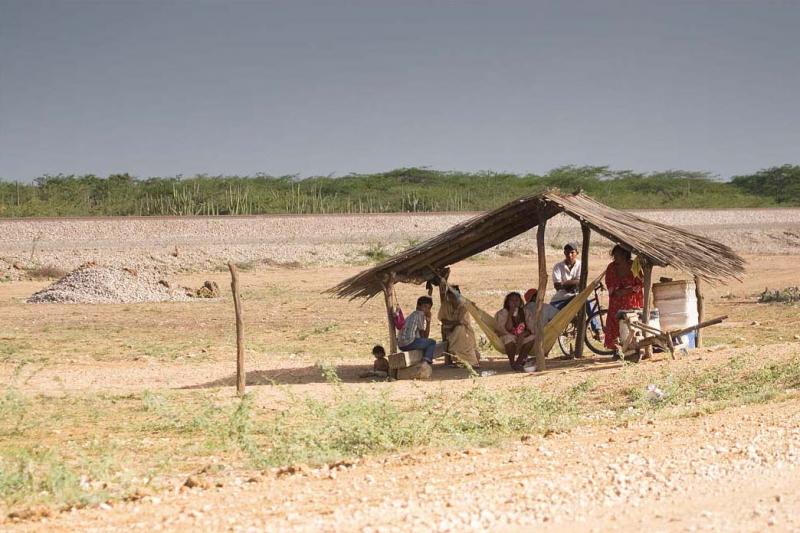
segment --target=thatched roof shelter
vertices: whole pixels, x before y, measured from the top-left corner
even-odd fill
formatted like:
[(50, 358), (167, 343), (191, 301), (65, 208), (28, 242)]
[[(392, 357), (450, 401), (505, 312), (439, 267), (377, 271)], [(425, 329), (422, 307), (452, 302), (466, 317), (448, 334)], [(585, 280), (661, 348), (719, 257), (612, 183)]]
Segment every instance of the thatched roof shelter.
[(563, 212), (587, 227), (630, 250), (651, 265), (662, 267), (672, 266), (705, 281), (716, 283), (728, 279), (738, 279), (744, 273), (744, 260), (729, 247), (707, 238), (606, 206), (581, 193), (564, 194), (554, 190), (540, 194), (522, 197), (499, 208), (456, 225), (439, 235), (404, 251), (373, 267), (345, 280), (327, 291), (343, 298), (371, 298), (383, 292), (387, 281), (418, 283), (433, 277), (432, 269), (437, 271), (488, 249), (525, 232), (554, 216)]

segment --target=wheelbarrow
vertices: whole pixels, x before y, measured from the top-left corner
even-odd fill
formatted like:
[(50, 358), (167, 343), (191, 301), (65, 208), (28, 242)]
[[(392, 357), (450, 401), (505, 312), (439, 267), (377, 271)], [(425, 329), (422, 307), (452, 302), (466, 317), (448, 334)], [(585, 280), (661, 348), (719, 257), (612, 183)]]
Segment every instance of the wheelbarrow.
[(638, 311), (621, 311), (617, 317), (626, 327), (627, 333), (620, 339), (619, 350), (624, 360), (631, 360), (638, 361), (641, 357), (641, 350), (649, 346), (658, 346), (665, 352), (669, 352), (672, 359), (676, 359), (675, 352), (687, 353), (687, 346), (683, 343), (676, 343), (675, 340), (688, 333), (710, 326), (718, 324), (727, 319), (727, 315), (704, 321), (692, 326), (673, 330), (662, 330), (642, 322)]

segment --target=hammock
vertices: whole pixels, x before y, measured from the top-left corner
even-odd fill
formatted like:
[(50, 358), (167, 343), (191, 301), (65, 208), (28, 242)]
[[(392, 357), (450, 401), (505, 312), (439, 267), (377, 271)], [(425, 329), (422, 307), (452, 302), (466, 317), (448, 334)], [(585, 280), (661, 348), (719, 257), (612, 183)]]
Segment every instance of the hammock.
[[(563, 332), (574, 317), (584, 306), (595, 286), (604, 275), (600, 275), (570, 301), (544, 327), (543, 350), (546, 355), (556, 342), (559, 336)], [(505, 353), (505, 346), (494, 328), (495, 320), (493, 316), (480, 309), (477, 305), (462, 294), (467, 310), (478, 325), (494, 348), (501, 353)]]

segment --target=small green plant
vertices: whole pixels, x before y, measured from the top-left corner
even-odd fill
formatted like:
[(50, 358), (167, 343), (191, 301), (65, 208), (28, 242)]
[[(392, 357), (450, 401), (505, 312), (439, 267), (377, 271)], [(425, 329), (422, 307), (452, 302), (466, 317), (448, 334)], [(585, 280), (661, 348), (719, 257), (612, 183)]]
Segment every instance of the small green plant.
[(316, 327), (313, 329), (312, 333), (317, 335), (326, 333), (331, 332), (337, 329), (338, 325), (337, 323), (331, 323), (324, 326)]
[(29, 409), (29, 401), (13, 389), (8, 389), (0, 398), (0, 436), (21, 435), (27, 428), (26, 419)]
[(769, 290), (767, 287), (760, 295), (758, 301), (761, 303), (772, 303), (776, 302), (781, 303), (791, 303), (800, 302), (800, 287), (794, 286), (796, 287), (788, 287), (783, 289)]
[(389, 257), (389, 253), (381, 243), (375, 243), (361, 253), (367, 258), (372, 261), (377, 262), (381, 262)]
[(0, 499), (11, 505), (23, 502), (27, 504), (45, 503), (61, 503), (86, 505), (104, 501), (109, 497), (102, 488), (94, 488), (53, 450), (46, 448), (34, 446), (9, 451), (0, 456)]

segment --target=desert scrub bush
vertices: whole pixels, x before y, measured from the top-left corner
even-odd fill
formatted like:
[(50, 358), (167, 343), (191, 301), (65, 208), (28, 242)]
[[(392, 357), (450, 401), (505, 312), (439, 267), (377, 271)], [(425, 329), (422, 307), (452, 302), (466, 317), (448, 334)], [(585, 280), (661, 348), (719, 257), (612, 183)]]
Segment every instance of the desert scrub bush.
[(800, 302), (800, 287), (786, 287), (788, 288), (772, 290), (766, 289), (760, 294), (758, 301), (761, 303), (772, 303), (776, 302), (781, 303), (791, 303)]
[(34, 280), (47, 279), (59, 279), (67, 275), (68, 271), (59, 267), (50, 265), (43, 266), (37, 266), (26, 269), (26, 273), (29, 278)]
[(362, 255), (367, 258), (367, 259), (377, 263), (382, 262), (390, 256), (389, 252), (387, 251), (382, 243), (376, 243), (367, 248), (366, 250), (362, 251)]

